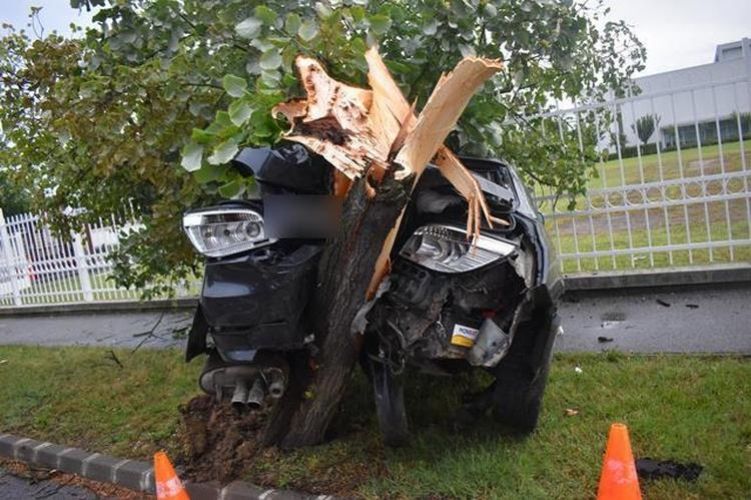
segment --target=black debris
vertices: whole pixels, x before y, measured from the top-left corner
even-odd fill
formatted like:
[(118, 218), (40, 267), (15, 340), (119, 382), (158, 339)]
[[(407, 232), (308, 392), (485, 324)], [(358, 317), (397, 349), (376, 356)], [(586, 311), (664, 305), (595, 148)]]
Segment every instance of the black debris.
[(699, 305), (698, 304), (688, 303), (690, 304), (686, 304), (686, 307), (690, 309), (698, 309), (699, 307)]
[(670, 460), (661, 461), (649, 458), (644, 458), (635, 460), (638, 477), (642, 479), (653, 479), (670, 478), (691, 481), (695, 481), (703, 470), (703, 466), (693, 462), (685, 463), (681, 463)]
[(599, 337), (598, 335), (597, 340), (599, 343), (603, 343), (612, 342), (614, 339), (610, 337), (600, 336)]
[(656, 299), (656, 302), (660, 305), (666, 307), (671, 307), (671, 304), (667, 302), (660, 299)]

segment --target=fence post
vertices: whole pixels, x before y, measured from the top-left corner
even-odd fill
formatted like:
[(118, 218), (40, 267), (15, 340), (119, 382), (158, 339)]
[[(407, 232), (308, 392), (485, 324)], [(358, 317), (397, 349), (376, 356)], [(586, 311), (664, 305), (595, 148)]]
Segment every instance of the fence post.
[(80, 282), (81, 289), (83, 293), (84, 301), (89, 302), (93, 302), (93, 293), (88, 268), (85, 250), (82, 244), (80, 233), (74, 233), (72, 243), (74, 255), (76, 262), (76, 266)]
[(20, 306), (22, 303), (18, 281), (20, 275), (16, 261), (14, 257), (14, 252), (11, 246), (11, 240), (9, 236), (8, 229), (4, 217), (2, 209), (0, 209), (0, 242), (2, 245), (5, 262), (8, 269), (13, 297), (15, 305)]

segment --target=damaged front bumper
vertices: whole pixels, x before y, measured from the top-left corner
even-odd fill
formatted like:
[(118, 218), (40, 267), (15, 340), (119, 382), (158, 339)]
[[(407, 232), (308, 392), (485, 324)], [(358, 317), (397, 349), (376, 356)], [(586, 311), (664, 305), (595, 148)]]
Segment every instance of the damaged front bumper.
[(535, 285), (534, 274), (535, 270), (534, 253), (521, 246), (515, 254), (501, 261), (474, 271), (456, 274), (435, 272), (402, 258), (396, 259), (391, 275), (391, 286), (368, 313), (368, 331), (379, 338), (378, 357), (397, 371), (407, 363), (420, 366), (431, 371), (457, 365), (456, 360), (463, 361), (465, 365), (491, 368), (498, 365), (510, 351), (518, 333), (523, 329), (525, 336), (537, 336), (537, 332), (527, 332), (531, 320), (546, 320), (538, 325), (547, 331), (536, 342), (546, 343), (551, 335), (550, 326), (555, 315), (555, 308), (546, 284)]

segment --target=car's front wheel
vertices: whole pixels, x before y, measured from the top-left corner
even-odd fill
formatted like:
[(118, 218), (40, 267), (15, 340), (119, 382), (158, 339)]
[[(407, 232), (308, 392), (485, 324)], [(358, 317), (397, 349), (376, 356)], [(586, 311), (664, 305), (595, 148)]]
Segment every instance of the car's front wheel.
[(525, 434), (533, 432), (537, 426), (542, 406), (542, 401), (549, 373), (553, 350), (553, 346), (557, 329), (557, 322), (552, 321), (544, 324), (544, 331), (552, 330), (550, 334), (545, 336), (546, 342), (542, 344), (541, 355), (535, 358), (538, 362), (531, 362), (531, 354), (534, 350), (521, 349), (507, 357), (497, 368), (494, 373), (496, 379), (492, 397), (492, 411), (497, 421)]
[(507, 369), (498, 373), (493, 393), (493, 405), (492, 412), (498, 422), (522, 433), (527, 434), (533, 432), (536, 428), (541, 410), (543, 396), (548, 376), (550, 360), (533, 378), (523, 370)]

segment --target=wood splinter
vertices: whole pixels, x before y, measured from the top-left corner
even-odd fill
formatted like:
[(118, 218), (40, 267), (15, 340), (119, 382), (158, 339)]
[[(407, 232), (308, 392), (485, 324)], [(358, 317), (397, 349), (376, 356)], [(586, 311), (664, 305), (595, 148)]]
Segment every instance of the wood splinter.
[[(502, 68), (500, 61), (473, 57), (464, 58), (453, 71), (441, 77), (420, 114), (417, 117), (374, 47), (365, 54), (369, 69), (368, 80), (371, 90), (351, 86), (331, 78), (316, 59), (298, 55), (296, 64), (306, 95), (306, 99), (295, 99), (276, 106), (273, 111), (274, 115), (283, 115), (291, 125), (285, 139), (300, 143), (322, 156), (350, 181), (366, 175), (377, 183), (389, 170), (397, 180), (413, 177), (412, 188), (431, 159), (444, 176), (468, 202), (467, 236), (474, 241), (479, 234), (483, 215), (488, 225), (507, 222), (491, 216), (483, 193), (471, 173), (443, 143), (473, 95), (485, 81)], [(400, 216), (384, 242), (368, 292), (370, 297), (389, 270), (389, 258), (401, 220)], [(350, 184), (337, 176), (337, 195), (345, 193)], [(375, 194), (376, 184), (368, 194), (371, 199)]]

